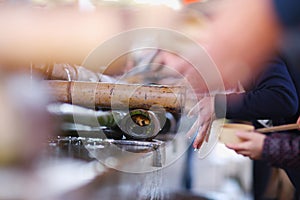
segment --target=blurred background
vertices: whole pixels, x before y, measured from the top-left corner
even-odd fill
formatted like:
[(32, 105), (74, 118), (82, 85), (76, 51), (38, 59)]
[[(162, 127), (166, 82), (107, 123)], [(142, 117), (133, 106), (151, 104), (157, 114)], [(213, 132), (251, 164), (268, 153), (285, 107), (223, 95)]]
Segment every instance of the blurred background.
[[(187, 92), (190, 86), (177, 71), (152, 63), (157, 53), (152, 45), (161, 42), (155, 38), (133, 36), (130, 41), (121, 40), (119, 36), (131, 30), (151, 27), (160, 30), (165, 30), (165, 38), (171, 32), (179, 33), (191, 41), (206, 37), (202, 30), (209, 26), (212, 14), (218, 10), (217, 0), (190, 1), (170, 0), (24, 0), (1, 0), (0, 5), (0, 88), (0, 199), (158, 199), (252, 199), (251, 191), (252, 183), (252, 162), (247, 158), (238, 155), (217, 141), (217, 130), (215, 136), (205, 153), (192, 150), (191, 144), (192, 140), (185, 135), (197, 117), (188, 118), (187, 113), (197, 102), (196, 94)], [(167, 45), (179, 50), (190, 43), (185, 40), (167, 40)], [(113, 108), (112, 102), (121, 104), (129, 98), (128, 94), (132, 94), (128, 108), (119, 107)], [(149, 43), (151, 48), (138, 48)]]

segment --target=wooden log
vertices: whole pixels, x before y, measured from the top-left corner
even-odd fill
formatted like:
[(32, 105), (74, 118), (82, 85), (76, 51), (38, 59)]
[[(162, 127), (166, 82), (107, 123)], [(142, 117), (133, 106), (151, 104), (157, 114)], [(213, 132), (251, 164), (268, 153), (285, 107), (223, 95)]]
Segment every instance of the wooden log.
[(180, 113), (185, 101), (185, 88), (179, 86), (143, 85), (127, 84), (97, 83), (88, 82), (62, 81), (45, 81), (49, 93), (53, 98), (55, 100), (61, 102), (70, 103), (87, 107), (99, 106), (103, 108), (122, 109), (150, 109), (153, 107), (163, 107), (166, 111), (174, 113)]

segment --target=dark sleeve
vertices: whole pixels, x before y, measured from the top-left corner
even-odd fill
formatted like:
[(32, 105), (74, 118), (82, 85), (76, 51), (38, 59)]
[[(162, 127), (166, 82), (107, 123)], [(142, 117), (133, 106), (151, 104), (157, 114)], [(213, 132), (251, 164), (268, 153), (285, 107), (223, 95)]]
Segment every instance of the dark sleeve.
[(274, 5), (275, 11), (277, 15), (279, 22), (280, 23), (285, 27), (291, 28), (289, 27), (294, 27), (300, 24), (300, 1), (298, 0), (274, 0)]
[(265, 138), (264, 143), (262, 155), (262, 158), (272, 165), (277, 167), (295, 169), (300, 169), (300, 137), (299, 133), (276, 133), (269, 135)]
[(219, 94), (215, 96), (215, 109), (217, 118), (224, 117), (221, 113), (225, 111), (220, 105), (224, 105), (224, 98), (226, 101), (226, 118), (231, 119), (249, 120), (262, 119), (274, 119), (291, 117), (296, 114), (298, 107), (298, 96), (293, 82), (285, 64), (281, 59), (276, 59), (270, 63), (265, 72), (257, 80), (252, 89), (244, 93), (223, 95)]

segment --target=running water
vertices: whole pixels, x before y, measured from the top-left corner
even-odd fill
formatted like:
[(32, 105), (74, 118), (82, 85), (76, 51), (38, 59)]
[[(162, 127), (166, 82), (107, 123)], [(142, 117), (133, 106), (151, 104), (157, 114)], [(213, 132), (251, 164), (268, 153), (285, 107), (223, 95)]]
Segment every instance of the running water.
[(159, 170), (158, 170), (145, 174), (144, 181), (140, 186), (139, 191), (138, 198), (136, 199), (143, 200), (162, 200), (166, 198), (163, 188), (163, 174), (161, 169)]

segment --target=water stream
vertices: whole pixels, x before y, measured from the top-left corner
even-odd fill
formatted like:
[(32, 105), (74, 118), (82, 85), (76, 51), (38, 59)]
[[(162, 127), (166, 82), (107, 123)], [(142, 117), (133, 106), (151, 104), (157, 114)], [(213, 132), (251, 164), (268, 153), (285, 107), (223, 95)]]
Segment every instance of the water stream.
[(166, 195), (164, 190), (163, 189), (163, 175), (162, 170), (157, 170), (149, 173), (145, 174), (144, 175), (144, 182), (140, 185), (139, 192), (139, 197), (136, 199), (142, 200), (146, 199), (153, 200), (161, 200), (166, 199)]

